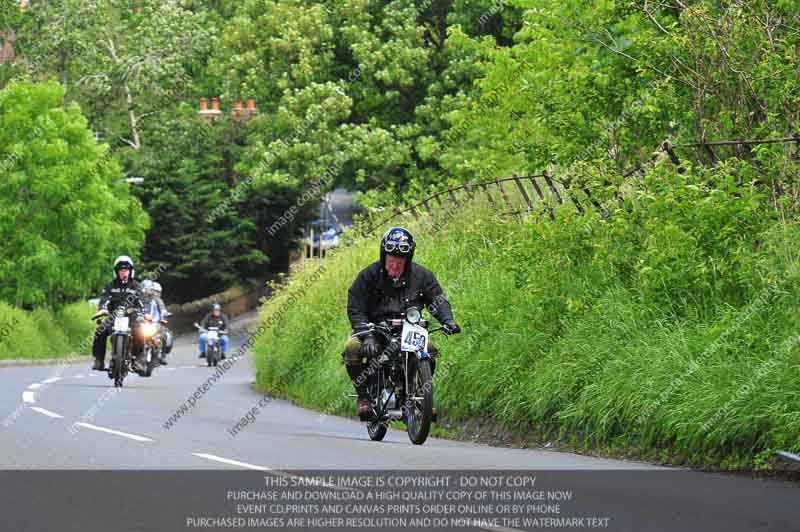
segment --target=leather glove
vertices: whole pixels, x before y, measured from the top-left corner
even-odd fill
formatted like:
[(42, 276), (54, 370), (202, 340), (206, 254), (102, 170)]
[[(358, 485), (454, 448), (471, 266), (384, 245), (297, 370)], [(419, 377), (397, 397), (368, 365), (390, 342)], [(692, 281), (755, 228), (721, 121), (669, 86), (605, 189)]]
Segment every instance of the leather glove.
[(371, 358), (377, 355), (379, 350), (377, 342), (374, 336), (370, 335), (362, 340), (361, 354), (367, 357)]
[(453, 334), (457, 334), (461, 332), (460, 326), (453, 320), (448, 320), (443, 323), (443, 329), (445, 334), (449, 335)]

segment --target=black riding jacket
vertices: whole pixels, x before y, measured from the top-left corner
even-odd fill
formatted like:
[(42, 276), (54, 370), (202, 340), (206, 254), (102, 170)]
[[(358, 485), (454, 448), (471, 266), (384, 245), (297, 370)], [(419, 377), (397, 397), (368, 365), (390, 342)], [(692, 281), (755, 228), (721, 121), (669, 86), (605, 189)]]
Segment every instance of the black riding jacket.
[(426, 306), (435, 318), (442, 323), (454, 319), (452, 310), (434, 274), (429, 270), (418, 264), (412, 262), (410, 268), (406, 270), (396, 283), (387, 275), (380, 262), (376, 261), (360, 272), (348, 291), (348, 316), (354, 331), (363, 328), (366, 323), (377, 323), (383, 320), (396, 318), (408, 308), (414, 306), (421, 310)]
[(216, 327), (223, 331), (228, 331), (229, 327), (229, 319), (224, 313), (220, 313), (220, 316), (215, 316), (210, 311), (203, 319), (200, 325), (202, 328), (206, 329), (210, 327)]
[(99, 303), (99, 308), (108, 310), (112, 315), (119, 306), (124, 305), (135, 310), (137, 314), (141, 315), (145, 312), (140, 284), (131, 278), (127, 283), (122, 283), (117, 277), (111, 283), (106, 286), (103, 294)]

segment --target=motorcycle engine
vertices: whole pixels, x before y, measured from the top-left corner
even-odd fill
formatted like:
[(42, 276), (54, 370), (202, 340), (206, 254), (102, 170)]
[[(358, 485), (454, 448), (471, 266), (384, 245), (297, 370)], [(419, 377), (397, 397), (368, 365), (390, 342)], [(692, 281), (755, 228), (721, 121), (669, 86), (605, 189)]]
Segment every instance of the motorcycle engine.
[(385, 404), (387, 410), (391, 410), (396, 408), (397, 399), (395, 394), (391, 392), (391, 397), (389, 390), (385, 389), (382, 391), (381, 404)]

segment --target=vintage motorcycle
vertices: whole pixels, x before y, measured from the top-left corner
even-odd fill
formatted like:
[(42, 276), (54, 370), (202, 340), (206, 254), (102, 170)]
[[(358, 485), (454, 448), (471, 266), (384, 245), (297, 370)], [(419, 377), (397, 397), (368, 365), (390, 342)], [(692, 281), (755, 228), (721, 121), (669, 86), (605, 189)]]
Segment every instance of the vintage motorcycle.
[(220, 336), (228, 333), (222, 330), (218, 327), (212, 327), (204, 328), (195, 322), (194, 326), (202, 333), (206, 333), (206, 337), (205, 358), (209, 367), (216, 366), (221, 358), (221, 349)]
[(112, 320), (107, 311), (100, 311), (90, 319), (97, 322), (107, 319), (112, 328), (111, 337), (112, 349), (108, 371), (109, 378), (113, 379), (115, 388), (123, 386), (123, 381), (131, 369), (132, 337), (131, 319), (135, 319), (135, 309), (119, 306), (114, 311)]
[(367, 431), (372, 440), (381, 441), (386, 434), (390, 421), (401, 420), (406, 424), (407, 432), (411, 442), (420, 446), (427, 439), (433, 419), (433, 403), (432, 360), (427, 350), (429, 334), (443, 329), (428, 330), (428, 321), (422, 319), (419, 309), (411, 307), (398, 319), (387, 320), (356, 333), (357, 337), (362, 338), (370, 334), (383, 336), (384, 350), (367, 364), (367, 387), (375, 415), (373, 419), (367, 422)]
[(146, 320), (142, 326), (142, 333), (144, 340), (144, 355), (146, 366), (143, 376), (150, 377), (154, 369), (161, 365), (162, 351), (162, 337), (161, 324), (151, 320)]

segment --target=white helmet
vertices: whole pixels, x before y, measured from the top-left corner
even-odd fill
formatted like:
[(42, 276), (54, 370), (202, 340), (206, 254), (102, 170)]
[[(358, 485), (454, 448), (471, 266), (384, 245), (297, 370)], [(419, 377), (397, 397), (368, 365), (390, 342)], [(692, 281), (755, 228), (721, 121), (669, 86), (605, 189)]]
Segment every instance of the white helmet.
[(153, 283), (150, 279), (146, 279), (141, 282), (141, 287), (142, 291), (146, 293), (152, 290), (153, 290)]
[(113, 270), (115, 278), (118, 276), (118, 270), (124, 267), (130, 268), (130, 279), (133, 279), (135, 275), (134, 264), (132, 259), (129, 256), (123, 255), (116, 258), (114, 262)]
[(151, 289), (156, 295), (160, 297), (162, 290), (161, 284), (155, 281), (151, 281)]

